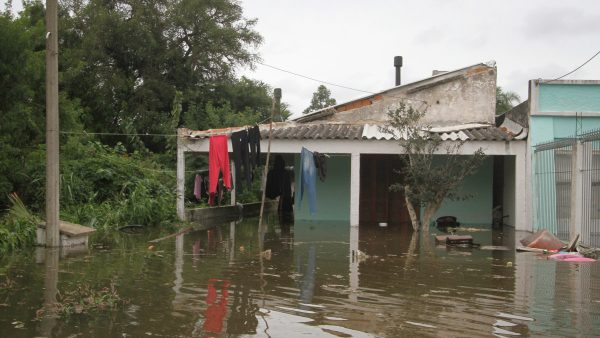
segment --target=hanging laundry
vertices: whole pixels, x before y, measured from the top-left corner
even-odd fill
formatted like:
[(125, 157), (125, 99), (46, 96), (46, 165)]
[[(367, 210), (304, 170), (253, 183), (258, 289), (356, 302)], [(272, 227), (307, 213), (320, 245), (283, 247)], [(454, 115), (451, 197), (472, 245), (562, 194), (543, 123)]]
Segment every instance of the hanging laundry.
[(201, 181), (200, 190), (200, 199), (202, 199), (208, 196), (208, 180), (206, 176), (201, 174), (200, 177)]
[(216, 205), (221, 206), (223, 199), (225, 190), (223, 180), (220, 178), (218, 181), (217, 188), (215, 193), (209, 193), (208, 201), (209, 205), (213, 206)]
[(291, 175), (285, 168), (285, 161), (281, 155), (277, 155), (275, 158), (274, 167), (268, 172), (265, 193), (267, 198), (274, 199), (280, 196), (278, 211), (288, 213), (293, 211), (293, 205), (291, 187)]
[(231, 140), (236, 173), (235, 186), (239, 193), (243, 191), (243, 180), (244, 178), (249, 189), (251, 185), (252, 171), (250, 166), (249, 155), (248, 133), (245, 129), (231, 134)]
[(224, 186), (229, 189), (231, 189), (231, 181), (228, 150), (227, 139), (226, 135), (219, 135), (215, 136), (211, 136), (209, 140), (209, 193), (212, 197), (216, 191), (219, 177), (219, 174), (222, 172)]
[(198, 174), (195, 175), (194, 183), (194, 187), (193, 192), (195, 197), (198, 201), (201, 200), (201, 189), (202, 179), (200, 175)]
[(260, 164), (260, 153), (261, 155), (260, 142), (261, 139), (259, 127), (256, 125), (248, 130), (248, 139), (250, 147), (250, 161), (253, 169)]
[(301, 183), (300, 202), (303, 198), (304, 190), (306, 189), (308, 197), (309, 209), (311, 214), (316, 214), (316, 170), (313, 153), (303, 147), (301, 151), (301, 164), (300, 162), (301, 170)]
[(322, 154), (315, 151), (313, 154), (314, 154), (314, 159), (315, 165), (321, 181), (324, 182), (326, 177), (327, 169), (326, 159), (326, 155)]

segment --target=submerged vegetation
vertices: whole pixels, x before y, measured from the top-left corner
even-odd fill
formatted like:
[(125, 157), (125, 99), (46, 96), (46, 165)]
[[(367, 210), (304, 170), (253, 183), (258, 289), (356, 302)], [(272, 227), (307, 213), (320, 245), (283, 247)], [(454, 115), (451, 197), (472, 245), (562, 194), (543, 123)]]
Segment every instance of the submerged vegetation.
[[(75, 289), (58, 294), (58, 298), (55, 304), (57, 314), (61, 317), (69, 317), (76, 314), (86, 314), (117, 309), (127, 304), (129, 302), (122, 298), (117, 291), (115, 284), (112, 281), (109, 286), (97, 289), (88, 284), (84, 284), (78, 285)], [(38, 311), (38, 316), (40, 315), (40, 311)]]

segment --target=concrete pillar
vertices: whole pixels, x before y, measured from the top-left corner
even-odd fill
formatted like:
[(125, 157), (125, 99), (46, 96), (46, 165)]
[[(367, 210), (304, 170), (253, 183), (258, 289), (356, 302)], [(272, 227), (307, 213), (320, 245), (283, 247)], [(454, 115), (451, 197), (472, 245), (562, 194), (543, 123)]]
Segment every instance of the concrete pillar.
[(359, 247), (359, 226), (352, 226), (350, 227), (349, 264), (349, 284), (350, 292), (348, 296), (350, 301), (358, 302), (357, 293), (359, 286), (359, 261), (358, 257)]
[(581, 142), (574, 142), (573, 145), (572, 155), (571, 184), (570, 216), (569, 231), (569, 236), (572, 240), (577, 234), (581, 234), (584, 210), (589, 210), (589, 207), (584, 209), (584, 201), (589, 205), (592, 196), (584, 196), (584, 191), (588, 191), (583, 186), (584, 181), (582, 173), (583, 171), (584, 147)]
[(60, 246), (59, 195), (60, 188), (59, 181), (59, 97), (58, 93), (59, 89), (58, 72), (58, 21), (57, 17), (58, 5), (57, 0), (46, 0), (46, 26), (47, 30), (46, 35), (46, 190), (45, 201), (46, 211), (46, 238), (45, 243), (46, 247), (56, 247)]
[(524, 149), (515, 156), (515, 190), (514, 188), (515, 196), (515, 206), (514, 225), (516, 230), (532, 231), (532, 223), (528, 216), (528, 212), (533, 202), (532, 201), (530, 191), (530, 183), (528, 179), (528, 170), (530, 170), (528, 167), (529, 161), (525, 149)]
[(351, 153), (351, 171), (350, 194), (350, 226), (359, 226), (359, 211), (360, 189), (360, 153)]
[(185, 222), (185, 186), (184, 188), (185, 180), (185, 155), (183, 143), (186, 141), (183, 137), (183, 131), (180, 129), (178, 129), (177, 136), (177, 174), (176, 185), (177, 183), (176, 192), (176, 206), (178, 219)]

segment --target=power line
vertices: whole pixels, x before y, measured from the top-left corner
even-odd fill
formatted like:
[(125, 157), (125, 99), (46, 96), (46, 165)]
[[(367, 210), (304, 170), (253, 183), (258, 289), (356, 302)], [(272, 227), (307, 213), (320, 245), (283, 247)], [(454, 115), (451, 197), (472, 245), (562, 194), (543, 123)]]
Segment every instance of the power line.
[(582, 64), (576, 68), (569, 72), (559, 77), (552, 80), (546, 82), (546, 83), (556, 81), (561, 79), (575, 72), (586, 65), (588, 63), (600, 54), (600, 49), (599, 51), (595, 53), (595, 54)]
[(427, 101), (418, 99), (402, 97), (401, 96), (386, 94), (370, 91), (359, 89), (337, 84), (327, 81), (318, 79), (308, 76), (274, 66), (259, 62), (257, 62), (258, 64), (283, 72), (287, 73), (307, 79), (321, 83), (324, 83), (333, 86), (351, 90), (365, 93), (374, 95), (379, 94), (391, 97), (400, 98), (404, 100), (411, 101), (423, 102), (428, 106)]
[(376, 94), (376, 93), (369, 91), (354, 88), (342, 85), (337, 84), (330, 82), (318, 79), (308, 76), (304, 75), (284, 69), (263, 63), (259, 62), (256, 62), (259, 64), (263, 66), (287, 73), (304, 78), (321, 83), (324, 83), (333, 86), (350, 90), (367, 93), (370, 94)]
[(125, 133), (103, 132), (84, 132), (64, 131), (60, 131), (61, 134), (67, 134), (88, 135), (94, 135), (115, 136), (151, 136), (172, 137), (176, 137), (179, 135), (175, 134), (163, 134), (141, 133)]

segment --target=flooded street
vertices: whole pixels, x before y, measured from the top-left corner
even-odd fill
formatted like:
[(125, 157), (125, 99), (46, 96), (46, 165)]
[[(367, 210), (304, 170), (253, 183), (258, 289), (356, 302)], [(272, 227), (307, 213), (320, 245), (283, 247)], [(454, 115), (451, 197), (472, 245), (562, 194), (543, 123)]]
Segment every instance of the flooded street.
[[(600, 336), (600, 263), (581, 264), (552, 261), (532, 253), (514, 253), (514, 241), (520, 234), (470, 228), (467, 232), (483, 247), (470, 249), (437, 247), (433, 237), (434, 227), (429, 238), (418, 238), (392, 228), (353, 228), (341, 223), (298, 224), (281, 227), (275, 217), (270, 217), (265, 233), (259, 236), (257, 219), (247, 219), (239, 223), (223, 224), (209, 230), (200, 230), (164, 240), (149, 249), (148, 240), (160, 237), (155, 233), (119, 234), (109, 240), (95, 238), (91, 247), (83, 253), (65, 254), (40, 252), (2, 258), (0, 274), (0, 336), (5, 337), (144, 337), (160, 336), (173, 337), (234, 336), (255, 337), (303, 337), (308, 335), (328, 337), (394, 337), (417, 336), (458, 337), (500, 336), (587, 337)], [(77, 286), (87, 284), (97, 288), (110, 287), (111, 282), (126, 304), (114, 311), (93, 312), (55, 318), (40, 310), (49, 303), (57, 289), (59, 299)]]

